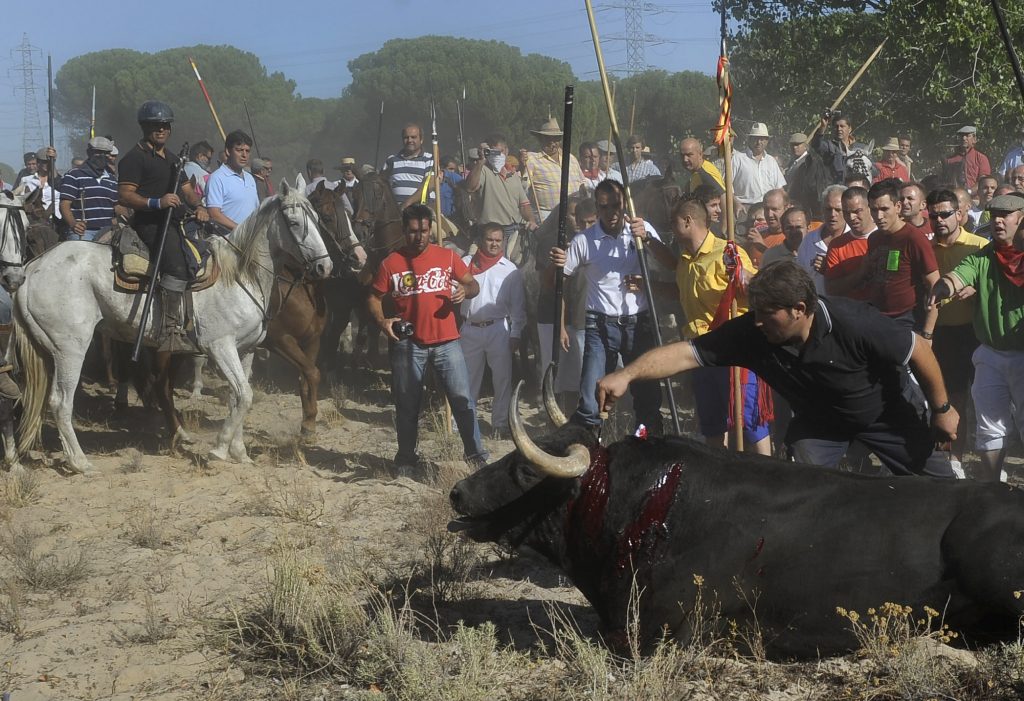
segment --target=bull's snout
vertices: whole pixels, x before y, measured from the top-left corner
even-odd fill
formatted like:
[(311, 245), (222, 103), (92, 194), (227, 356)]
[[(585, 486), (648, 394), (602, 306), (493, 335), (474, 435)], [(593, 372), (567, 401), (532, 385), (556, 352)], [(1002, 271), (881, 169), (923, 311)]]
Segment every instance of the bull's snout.
[(450, 503), (454, 511), (458, 514), (463, 513), (460, 507), (462, 506), (463, 500), (463, 494), (460, 488), (461, 481), (455, 485), (451, 490), (449, 496)]

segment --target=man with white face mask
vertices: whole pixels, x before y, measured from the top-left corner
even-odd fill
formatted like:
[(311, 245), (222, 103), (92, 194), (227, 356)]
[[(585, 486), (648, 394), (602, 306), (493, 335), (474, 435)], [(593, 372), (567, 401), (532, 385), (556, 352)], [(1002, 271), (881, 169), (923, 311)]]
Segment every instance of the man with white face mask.
[(528, 198), (524, 188), (522, 179), (517, 173), (507, 174), (504, 170), (508, 149), (505, 137), (500, 134), (492, 134), (487, 140), (479, 145), (478, 153), (483, 157), (476, 161), (467, 178), (467, 188), (469, 192), (480, 192), (482, 196), (480, 223), (492, 223), (501, 225), (506, 245), (512, 235), (525, 221), (531, 230), (536, 228)]

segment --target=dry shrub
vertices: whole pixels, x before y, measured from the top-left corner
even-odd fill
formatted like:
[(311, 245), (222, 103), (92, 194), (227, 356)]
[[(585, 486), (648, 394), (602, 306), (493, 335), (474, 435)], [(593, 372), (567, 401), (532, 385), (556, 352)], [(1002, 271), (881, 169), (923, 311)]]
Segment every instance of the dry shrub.
[(437, 487), (424, 494), (417, 506), (409, 515), (406, 527), (411, 535), (418, 539), (418, 549), (422, 558), (412, 563), (412, 579), (426, 581), (429, 586), (429, 592), (435, 601), (453, 602), (475, 597), (479, 589), (472, 584), (473, 573), (480, 560), (477, 547), (468, 539), (448, 531), (448, 523), (455, 517), (447, 495), (458, 477), (443, 464), (436, 482)]
[(13, 508), (17, 508), (37, 503), (41, 497), (40, 490), (41, 482), (36, 472), (31, 469), (8, 473), (3, 476), (3, 492), (5, 504)]
[(979, 665), (975, 673), (965, 675), (968, 687), (974, 694), (964, 694), (968, 698), (1015, 701), (1024, 697), (1024, 645), (1019, 641), (1015, 643), (995, 645), (982, 650), (978, 655)]
[(190, 407), (182, 409), (181, 414), (181, 418), (182, 426), (190, 433), (194, 434), (201, 428), (201, 424), (205, 414), (203, 410), (198, 408)]
[(147, 591), (144, 600), (144, 613), (142, 621), (135, 630), (123, 631), (115, 637), (115, 642), (122, 645), (137, 644), (155, 644), (161, 641), (174, 637), (175, 633), (175, 627), (167, 616), (162, 615), (157, 609), (151, 593)]
[(303, 674), (314, 673), (346, 674), (364, 637), (367, 623), (365, 613), (359, 603), (358, 590), (354, 583), (329, 577), (324, 567), (286, 544), (280, 544), (270, 564), (266, 585), (245, 610), (234, 609), (229, 620), (221, 622), (219, 628), (230, 652), (244, 660), (255, 662), (273, 661), (283, 669), (291, 669)]
[(837, 613), (848, 620), (860, 646), (858, 653), (868, 663), (861, 672), (865, 698), (877, 699), (960, 698), (961, 686), (955, 666), (947, 656), (936, 654), (934, 646), (922, 642), (948, 643), (958, 636), (942, 620), (940, 613), (926, 606), (922, 615), (916, 615), (910, 606), (887, 602), (878, 609), (868, 608), (865, 619), (857, 612), (838, 607)]
[(134, 545), (141, 548), (158, 549), (166, 544), (164, 528), (165, 519), (162, 515), (157, 513), (152, 505), (137, 505), (130, 509), (126, 524), (125, 537)]
[(13, 579), (6, 579), (0, 585), (0, 632), (13, 634), (15, 640), (20, 640), (25, 637), (26, 625), (24, 613), (24, 602), (25, 594), (17, 580)]
[(28, 529), (17, 529), (12, 527), (5, 536), (2, 546), (5, 556), (10, 562), (14, 572), (19, 580), (32, 589), (43, 591), (51, 590), (60, 591), (68, 591), (87, 577), (89, 571), (85, 553), (80, 547), (62, 556), (56, 552), (41, 553), (37, 552), (37, 543), (42, 534)]
[(318, 524), (324, 516), (325, 508), (325, 497), (323, 491), (318, 488), (302, 483), (295, 474), (287, 481), (265, 476), (263, 485), (246, 507), (246, 513), (253, 516), (267, 516), (284, 518), (301, 524)]
[(125, 460), (121, 466), (122, 471), (126, 473), (137, 473), (141, 472), (144, 466), (144, 455), (138, 448), (130, 448), (124, 453)]

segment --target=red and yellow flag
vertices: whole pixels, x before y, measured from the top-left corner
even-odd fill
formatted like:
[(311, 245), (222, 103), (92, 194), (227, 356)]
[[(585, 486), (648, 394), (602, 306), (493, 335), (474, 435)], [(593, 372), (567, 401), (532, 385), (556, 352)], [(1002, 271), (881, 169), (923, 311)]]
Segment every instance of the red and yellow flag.
[(714, 143), (721, 146), (731, 127), (731, 113), (732, 93), (731, 82), (729, 76), (729, 62), (726, 54), (725, 45), (723, 40), (721, 54), (718, 62), (716, 75), (719, 88), (720, 106), (720, 114), (714, 130)]

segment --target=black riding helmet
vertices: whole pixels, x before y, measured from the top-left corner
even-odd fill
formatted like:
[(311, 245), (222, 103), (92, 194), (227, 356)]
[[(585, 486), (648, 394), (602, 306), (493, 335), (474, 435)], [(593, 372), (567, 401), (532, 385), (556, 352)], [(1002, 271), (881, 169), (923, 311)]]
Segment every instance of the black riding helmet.
[(163, 102), (156, 100), (150, 100), (143, 103), (139, 109), (137, 115), (137, 120), (139, 124), (150, 123), (162, 123), (169, 124), (174, 121), (174, 115), (170, 106)]

